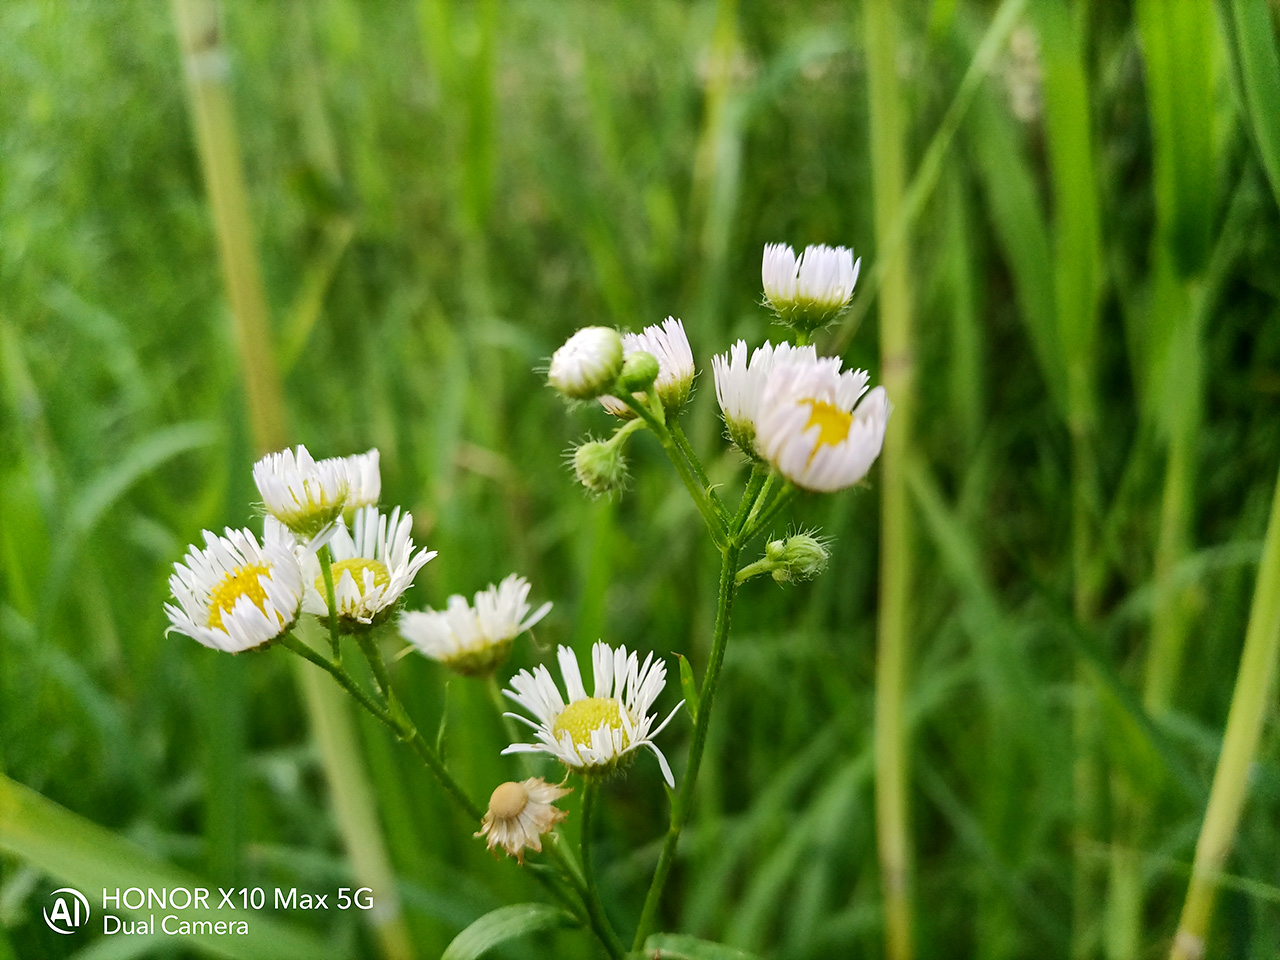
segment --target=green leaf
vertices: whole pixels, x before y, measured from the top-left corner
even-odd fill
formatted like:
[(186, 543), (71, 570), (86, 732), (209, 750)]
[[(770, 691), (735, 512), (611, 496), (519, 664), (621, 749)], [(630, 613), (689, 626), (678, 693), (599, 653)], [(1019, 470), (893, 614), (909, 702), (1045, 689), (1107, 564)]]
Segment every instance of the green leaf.
[(489, 912), (472, 923), (454, 938), (443, 954), (441, 960), (473, 960), (482, 956), (494, 947), (509, 940), (536, 932), (562, 927), (576, 926), (577, 922), (573, 916), (559, 907), (540, 903), (525, 903), (503, 907)]
[(646, 938), (644, 955), (649, 960), (731, 960), (759, 960), (756, 955), (737, 948), (680, 934), (658, 933)]
[[(213, 888), (212, 884), (156, 858), (133, 843), (64, 808), (27, 787), (0, 774), (0, 851), (16, 856), (50, 876), (86, 892), (119, 887), (159, 888)], [(311, 933), (293, 929), (256, 912), (238, 912), (236, 918), (248, 920), (248, 934), (231, 937), (212, 933), (176, 934), (165, 939), (183, 942), (201, 953), (246, 960), (304, 960), (332, 955), (322, 942)], [(183, 920), (223, 920), (216, 910), (193, 910), (176, 911)], [(95, 897), (91, 894), (94, 916), (99, 915)]]
[(1276, 201), (1280, 205), (1280, 55), (1277, 51), (1275, 31), (1267, 0), (1234, 0), (1233, 5), (1240, 71), (1246, 98), (1249, 118), (1257, 152), (1265, 170)]
[(682, 654), (676, 654), (679, 663), (680, 681), (686, 704), (691, 720), (696, 724), (699, 705), (699, 690), (689, 661)]

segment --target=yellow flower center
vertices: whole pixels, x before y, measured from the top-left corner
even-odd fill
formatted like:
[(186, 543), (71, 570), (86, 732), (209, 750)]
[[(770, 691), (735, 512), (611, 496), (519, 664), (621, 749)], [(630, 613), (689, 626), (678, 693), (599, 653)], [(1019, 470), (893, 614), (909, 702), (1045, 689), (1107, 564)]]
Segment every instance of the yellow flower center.
[(624, 730), (621, 717), (619, 700), (611, 698), (600, 698), (592, 697), (570, 703), (555, 720), (552, 731), (558, 741), (564, 732), (569, 733), (576, 746), (583, 747), (590, 747), (592, 732), (606, 726), (613, 729)]
[[(372, 571), (375, 587), (388, 587), (390, 580), (389, 573), (385, 565), (377, 560), (356, 557), (339, 561), (332, 564), (332, 576), (335, 588), (342, 578), (343, 572), (349, 572), (358, 588), (363, 589), (365, 570)], [(316, 579), (316, 590), (322, 596), (326, 596), (323, 575)]]
[[(265, 613), (266, 594), (259, 581), (259, 577), (270, 573), (270, 567), (266, 562), (241, 566), (225, 576), (210, 592), (210, 598), (208, 626), (215, 629), (223, 629), (223, 614), (233, 610), (237, 602), (242, 596), (246, 596), (261, 610)], [(283, 619), (277, 612), (277, 616), (283, 624)]]
[(815, 451), (824, 444), (834, 446), (845, 440), (848, 436), (853, 419), (851, 414), (828, 402), (816, 400), (805, 400), (811, 407), (811, 414), (805, 430), (818, 425), (820, 432), (813, 451)]

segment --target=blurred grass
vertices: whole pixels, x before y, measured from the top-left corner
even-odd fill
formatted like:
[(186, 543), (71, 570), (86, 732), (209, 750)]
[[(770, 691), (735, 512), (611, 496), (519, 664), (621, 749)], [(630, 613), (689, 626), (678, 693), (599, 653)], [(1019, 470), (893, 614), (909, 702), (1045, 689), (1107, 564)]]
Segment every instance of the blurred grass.
[[(1264, 0), (1236, 0), (1207, 26), (1215, 73), (1183, 43), (1152, 66), (1150, 32), (1127, 5), (1031, 3), (964, 112), (908, 235), (917, 321), (915, 458), (906, 477), (918, 537), (906, 714), (913, 746), (909, 785), (920, 957), (1066, 957), (1077, 862), (1104, 875), (1120, 850), (1139, 886), (1138, 953), (1159, 956), (1173, 934), (1240, 653), (1280, 444), (1274, 13)], [(571, 441), (609, 426), (599, 411), (565, 412), (533, 371), (576, 325), (684, 318), (702, 370), (731, 337), (775, 338), (757, 305), (762, 243), (849, 242), (877, 266), (861, 7), (832, 4), (447, 2), (399, 6), (328, 1), (225, 5), (229, 77), (289, 418), (299, 438), (324, 454), (382, 448), (386, 498), (413, 509), (419, 537), (441, 553), (422, 573), (412, 603), (437, 603), (518, 569), (557, 609), (515, 659), (527, 666), (562, 641), (584, 649), (595, 637), (705, 659), (714, 579), (691, 509), (649, 443), (633, 444), (635, 486), (621, 503), (588, 502), (561, 463)], [(224, 658), (163, 632), (167, 570), (200, 529), (250, 521), (252, 438), (168, 6), (151, 0), (64, 4), (19, 0), (0, 7), (0, 757), (5, 775), (189, 872), (237, 884), (339, 885), (353, 876), (288, 665), (277, 655)], [(884, 945), (870, 778), (879, 470), (867, 491), (802, 501), (795, 515), (837, 538), (831, 571), (813, 585), (745, 589), (692, 823), (674, 877), (663, 927), (783, 958), (878, 954)], [(363, 721), (356, 724), (416, 953), (432, 957), (482, 912), (541, 895), (510, 863), (493, 863), (411, 756)], [(997, 5), (959, 0), (898, 7), (908, 185), (953, 106)], [(1266, 732), (1209, 953), (1262, 958), (1279, 938), (1280, 751)], [(476, 795), (512, 773), (483, 689), (410, 656), (393, 669), (418, 724), (443, 734), (451, 762)], [(655, 767), (643, 763), (605, 794), (598, 858), (616, 919), (631, 923), (657, 853), (665, 801)], [(0, 955), (61, 957), (76, 950), (40, 923), (49, 866), (7, 853), (0, 860)], [(1101, 812), (1089, 844), (1073, 844), (1071, 720), (1076, 659), (1090, 662), (1100, 709)], [(1157, 571), (1170, 423), (1198, 395), (1200, 416), (1188, 443), (1184, 545)], [(1176, 596), (1189, 626), (1168, 709), (1142, 714), (1152, 625)], [(1087, 564), (1071, 559), (1081, 454), (1069, 424), (1072, 369), (1085, 362), (1091, 401)], [(294, 917), (354, 956), (381, 955), (359, 916)], [(508, 955), (590, 956), (584, 936), (560, 931), (510, 948)], [(688, 432), (708, 451), (719, 435), (709, 374), (701, 378)], [(1195, 320), (1199, 388), (1169, 352), (1180, 316)], [(1116, 773), (1149, 812), (1149, 828), (1124, 845)], [(845, 356), (881, 379), (876, 325), (863, 322)], [(1191, 119), (1196, 138), (1169, 137), (1163, 95)], [(709, 458), (714, 480), (739, 483), (739, 461), (729, 451)], [(1189, 307), (1176, 292), (1189, 266), (1204, 281)], [(1089, 618), (1071, 610), (1082, 575), (1092, 592)], [(687, 726), (671, 725), (668, 756), (680, 757)], [(1201, 92), (1159, 94), (1161, 75)], [(1046, 8), (1070, 27), (1044, 37)], [(1064, 42), (1075, 78), (1058, 84)], [(1172, 175), (1160, 157), (1189, 151)], [(242, 751), (219, 754), (236, 729)]]

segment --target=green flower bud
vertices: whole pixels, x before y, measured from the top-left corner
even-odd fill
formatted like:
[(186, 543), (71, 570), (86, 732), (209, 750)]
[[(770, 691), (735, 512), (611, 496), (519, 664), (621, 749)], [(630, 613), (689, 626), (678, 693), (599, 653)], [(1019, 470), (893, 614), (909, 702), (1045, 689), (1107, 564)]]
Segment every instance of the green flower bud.
[(578, 479), (588, 490), (601, 495), (611, 494), (622, 489), (627, 477), (627, 464), (620, 445), (612, 440), (606, 441), (588, 441), (578, 446), (574, 452), (573, 461), (575, 473)]
[[(766, 547), (766, 556), (777, 563), (771, 573), (777, 583), (795, 582), (814, 578), (824, 571), (829, 560), (830, 552), (820, 540), (809, 534), (799, 534), (788, 538), (785, 542), (773, 541)], [(781, 550), (775, 549), (781, 543)]]
[(631, 393), (641, 393), (647, 391), (653, 384), (659, 373), (659, 365), (657, 360), (651, 353), (644, 351), (637, 351), (626, 356), (617, 382), (623, 391)]

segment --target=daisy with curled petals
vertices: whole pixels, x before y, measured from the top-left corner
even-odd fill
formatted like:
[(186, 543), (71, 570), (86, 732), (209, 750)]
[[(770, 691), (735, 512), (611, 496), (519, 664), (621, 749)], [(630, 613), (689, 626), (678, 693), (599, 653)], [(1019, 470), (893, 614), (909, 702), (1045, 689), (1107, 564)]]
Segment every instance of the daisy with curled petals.
[(479, 831), (474, 836), (485, 836), (489, 851), (500, 847), (523, 864), (524, 849), (542, 850), (541, 835), (550, 831), (567, 816), (566, 812), (553, 805), (555, 801), (570, 793), (571, 789), (547, 783), (544, 779), (535, 777), (519, 782), (507, 782), (498, 786), (492, 794)]
[(340, 462), (347, 476), (348, 490), (345, 506), (346, 511), (353, 511), (368, 506), (377, 505), (381, 492), (380, 465), (380, 452), (375, 447), (364, 453), (335, 459)]
[[(420, 548), (415, 555), (412, 537), (412, 515), (395, 508), (389, 516), (381, 513), (376, 507), (368, 506), (356, 511), (352, 532), (341, 522), (329, 542), (334, 561), (332, 565), (335, 605), (340, 622), (348, 629), (359, 629), (383, 622), (424, 565), (436, 556), (436, 552)], [(303, 610), (321, 617), (329, 616), (325, 586), (319, 562), (314, 553), (306, 552), (303, 559), (307, 584)]]
[(310, 546), (315, 547), (330, 530), (346, 506), (350, 484), (345, 460), (338, 458), (315, 461), (304, 445), (298, 445), (296, 452), (288, 449), (265, 456), (254, 465), (253, 476), (267, 512)]
[(814, 362), (788, 364), (774, 369), (768, 378), (757, 415), (756, 449), (790, 481), (810, 491), (829, 492), (844, 489), (862, 480), (879, 454), (892, 407), (882, 386), (868, 392), (866, 371), (840, 371), (838, 358), (820, 358)]
[(714, 356), (712, 362), (716, 393), (730, 439), (745, 453), (752, 457), (758, 457), (755, 444), (757, 412), (766, 383), (773, 369), (789, 363), (817, 362), (816, 348), (811, 345), (797, 347), (787, 342), (774, 346), (768, 341), (752, 352), (748, 363), (748, 345), (740, 339), (724, 354)]
[(541, 621), (551, 611), (552, 603), (546, 602), (531, 614), (528, 599), (530, 585), (526, 579), (513, 573), (496, 586), (492, 584), (474, 595), (474, 607), (461, 595), (450, 595), (445, 610), (410, 611), (401, 616), (399, 623), (400, 634), (421, 653), (464, 675), (484, 675), (490, 673), (508, 657), (515, 638)]
[(290, 630), (298, 617), (303, 591), (302, 576), (289, 534), (269, 518), (263, 543), (259, 544), (252, 531), (227, 529), (223, 537), (204, 530), (205, 548), (191, 546), (183, 562), (176, 563), (168, 584), (177, 604), (164, 604), (173, 631), (180, 632), (213, 649), (235, 653), (264, 646)]
[(534, 721), (515, 712), (506, 715), (525, 723), (534, 730), (538, 743), (513, 743), (502, 753), (541, 752), (554, 756), (572, 770), (584, 775), (612, 772), (638, 747), (648, 747), (657, 757), (667, 784), (674, 787), (674, 778), (666, 758), (653, 741), (684, 702), (679, 703), (663, 721), (655, 726), (656, 716), (648, 712), (665, 686), (666, 670), (661, 660), (655, 661), (651, 652), (641, 665), (637, 654), (621, 646), (616, 649), (599, 640), (592, 649), (594, 692), (588, 697), (574, 652), (565, 646), (558, 647), (558, 660), (567, 695), (567, 703), (545, 666), (537, 666), (532, 674), (524, 669), (514, 676), (506, 695), (534, 716)]
[(783, 322), (807, 332), (821, 327), (836, 317), (850, 302), (860, 271), (860, 258), (855, 261), (849, 248), (810, 244), (798, 257), (789, 245), (779, 243), (765, 245), (762, 261), (762, 281), (765, 300)]
[[(672, 412), (679, 410), (689, 398), (695, 373), (694, 358), (681, 320), (669, 316), (661, 325), (647, 326), (640, 334), (626, 333), (622, 339), (625, 356), (640, 352), (650, 353), (657, 360), (658, 372), (653, 387), (667, 411)], [(623, 401), (614, 396), (604, 395), (599, 400), (609, 412), (620, 417), (631, 417), (635, 414)]]

